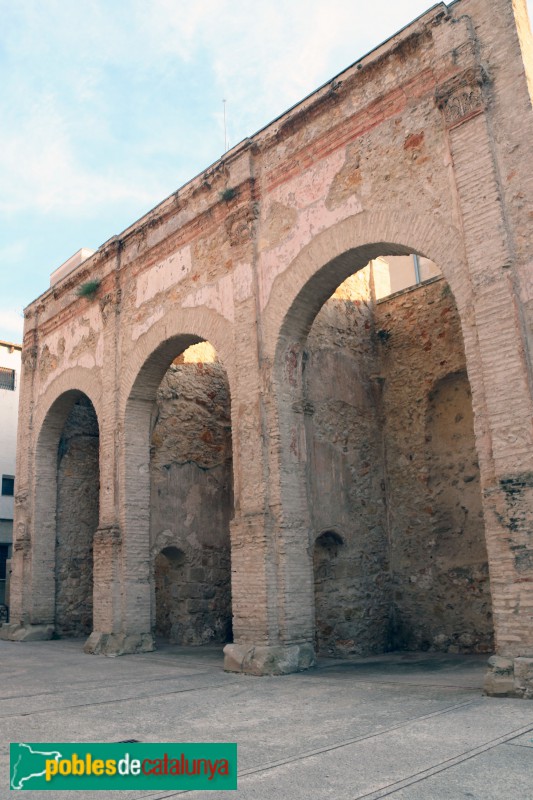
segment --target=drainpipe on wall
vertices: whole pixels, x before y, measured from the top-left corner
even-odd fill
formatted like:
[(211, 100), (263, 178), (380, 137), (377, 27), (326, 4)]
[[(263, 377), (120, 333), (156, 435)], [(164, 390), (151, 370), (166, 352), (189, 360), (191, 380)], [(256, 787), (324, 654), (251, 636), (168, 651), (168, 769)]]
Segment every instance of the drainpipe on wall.
[(414, 269), (415, 275), (415, 281), (417, 285), (421, 283), (420, 266), (419, 258), (417, 254), (413, 254)]

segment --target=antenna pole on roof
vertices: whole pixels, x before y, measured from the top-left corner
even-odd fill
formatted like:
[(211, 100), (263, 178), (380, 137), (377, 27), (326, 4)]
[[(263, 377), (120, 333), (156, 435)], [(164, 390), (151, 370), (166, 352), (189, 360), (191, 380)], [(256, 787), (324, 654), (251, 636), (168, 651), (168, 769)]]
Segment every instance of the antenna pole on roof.
[(226, 121), (226, 99), (223, 99), (223, 108), (224, 130), (224, 153), (227, 152), (228, 148), (227, 136)]

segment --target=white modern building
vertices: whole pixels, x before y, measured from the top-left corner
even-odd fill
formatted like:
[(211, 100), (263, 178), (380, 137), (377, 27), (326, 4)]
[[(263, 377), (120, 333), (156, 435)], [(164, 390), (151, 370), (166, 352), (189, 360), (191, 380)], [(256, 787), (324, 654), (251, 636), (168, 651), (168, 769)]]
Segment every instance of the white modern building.
[(6, 590), (7, 572), (6, 563), (10, 557), (13, 533), (14, 497), (18, 408), (21, 364), (21, 345), (0, 340), (0, 477), (1, 481), (0, 496), (0, 606), (4, 605), (6, 598)]

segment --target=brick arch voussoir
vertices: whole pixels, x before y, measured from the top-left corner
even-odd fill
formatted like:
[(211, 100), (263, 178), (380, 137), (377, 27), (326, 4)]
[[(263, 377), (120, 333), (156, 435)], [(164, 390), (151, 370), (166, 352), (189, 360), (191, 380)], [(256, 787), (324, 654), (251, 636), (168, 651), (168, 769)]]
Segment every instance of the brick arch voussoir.
[(35, 438), (36, 444), (41, 440), (47, 424), (50, 420), (57, 402), (69, 392), (79, 392), (87, 396), (95, 410), (100, 431), (102, 422), (103, 409), (101, 380), (99, 371), (80, 367), (73, 367), (66, 370), (53, 380), (39, 400), (37, 415), (34, 422)]
[[(154, 324), (136, 341), (131, 353), (124, 366), (120, 388), (120, 418), (124, 420), (127, 408), (134, 389), (143, 381), (143, 374), (152, 357), (165, 342), (182, 337), (195, 337), (199, 340), (208, 341), (215, 349), (227, 373), (231, 397), (235, 381), (235, 362), (233, 340), (233, 326), (229, 321), (216, 312), (203, 307), (196, 309), (176, 309), (169, 312)], [(180, 355), (178, 350), (174, 356)]]
[[(305, 309), (298, 309), (298, 299), (303, 289), (325, 266), (342, 258), (343, 254), (359, 250), (363, 254), (375, 244), (387, 243), (430, 258), (439, 266), (454, 295), (462, 324), (466, 321), (467, 312), (471, 299), (471, 291), (464, 264), (464, 252), (460, 230), (427, 216), (410, 215), (399, 209), (383, 209), (376, 213), (364, 212), (341, 221), (315, 236), (275, 280), (264, 312), (264, 324), (266, 353), (275, 362), (277, 350), (286, 330), (291, 327), (291, 315), (305, 314)], [(332, 294), (338, 284), (332, 283), (323, 301)]]

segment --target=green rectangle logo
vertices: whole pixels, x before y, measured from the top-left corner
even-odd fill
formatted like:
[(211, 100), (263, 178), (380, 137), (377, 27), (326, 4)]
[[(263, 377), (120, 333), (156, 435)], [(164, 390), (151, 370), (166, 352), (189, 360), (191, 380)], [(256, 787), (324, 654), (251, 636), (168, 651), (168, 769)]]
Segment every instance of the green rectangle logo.
[(193, 789), (237, 790), (237, 743), (10, 743), (10, 790), (144, 790)]

